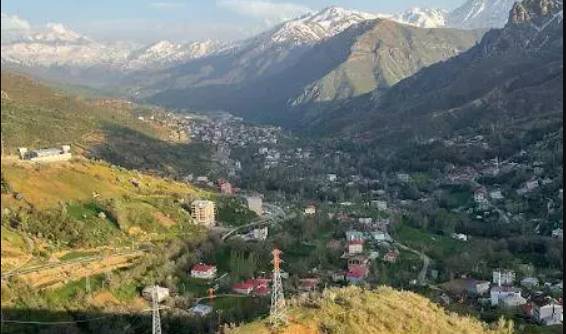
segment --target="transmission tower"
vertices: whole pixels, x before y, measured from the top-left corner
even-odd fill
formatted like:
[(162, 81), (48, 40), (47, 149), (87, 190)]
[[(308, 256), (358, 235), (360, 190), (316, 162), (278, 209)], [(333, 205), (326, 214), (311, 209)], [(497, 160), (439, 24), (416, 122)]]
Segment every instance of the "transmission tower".
[(286, 306), (283, 289), (281, 278), (280, 267), (281, 262), (280, 255), (282, 253), (279, 249), (275, 249), (272, 251), (273, 257), (273, 263), (274, 267), (273, 272), (273, 279), (271, 300), (270, 315), (270, 322), (274, 325), (278, 325), (282, 323), (286, 323), (287, 319), (286, 312)]
[(158, 295), (158, 289), (157, 285), (154, 285), (152, 293), (152, 334), (160, 334), (162, 333), (161, 329), (160, 318), (159, 310)]

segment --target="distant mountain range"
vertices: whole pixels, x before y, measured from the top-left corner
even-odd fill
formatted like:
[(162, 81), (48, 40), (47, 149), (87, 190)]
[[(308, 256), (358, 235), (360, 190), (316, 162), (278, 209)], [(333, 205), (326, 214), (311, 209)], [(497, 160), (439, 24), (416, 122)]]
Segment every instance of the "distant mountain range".
[[(21, 69), (33, 68), (43, 68), (45, 74), (50, 73), (46, 68), (54, 67), (61, 71), (67, 68), (83, 70), (94, 67), (115, 71), (132, 72), (177, 65), (233, 48), (242, 48), (251, 43), (257, 43), (257, 39), (262, 39), (272, 45), (299, 45), (312, 44), (333, 37), (351, 26), (367, 20), (383, 18), (423, 28), (453, 27), (471, 29), (501, 27), (506, 21), (506, 14), (512, 6), (513, 0), (469, 0), (464, 5), (450, 13), (439, 9), (413, 8), (403, 13), (395, 15), (373, 14), (333, 7), (286, 22), (277, 27), (254, 38), (231, 44), (209, 41), (186, 43), (175, 43), (168, 41), (161, 41), (151, 45), (140, 47), (125, 43), (102, 43), (81, 35), (60, 24), (49, 24), (41, 31), (36, 31), (9, 38), (2, 36), (2, 64), (6, 66), (15, 66)], [(89, 84), (88, 77), (84, 83)]]
[(449, 60), (474, 46), (488, 29), (505, 25), (513, 0), (470, 0), (451, 12), (438, 9), (414, 8), (397, 15), (371, 14), (332, 6), (280, 24), (267, 31), (246, 40), (228, 43), (210, 41), (187, 43), (176, 43), (165, 41), (142, 47), (124, 43), (101, 43), (76, 33), (61, 25), (49, 25), (42, 31), (28, 34), (2, 43), (2, 69), (15, 69), (47, 79), (88, 86), (109, 88), (135, 99), (181, 109), (212, 110), (223, 110), (235, 113), (256, 121), (281, 122), (294, 122), (298, 119), (316, 119), (328, 109), (333, 109), (342, 102), (367, 94), (380, 95), (426, 67)]
[(401, 81), (385, 92), (377, 90), (354, 99), (325, 106), (324, 112), (312, 111), (306, 113), (298, 124), (309, 124), (309, 129), (323, 129), (329, 134), (337, 131), (351, 136), (398, 144), (400, 140), (419, 138), (435, 138), (465, 132), (475, 133), (482, 128), (500, 132), (502, 136), (510, 132), (514, 134), (508, 138), (520, 138), (519, 133), (548, 133), (562, 128), (563, 112), (563, 3), (558, 0), (525, 0), (513, 6), (509, 16), (509, 21), (504, 28), (489, 31), (478, 45), (463, 53), (446, 61), (432, 65)]

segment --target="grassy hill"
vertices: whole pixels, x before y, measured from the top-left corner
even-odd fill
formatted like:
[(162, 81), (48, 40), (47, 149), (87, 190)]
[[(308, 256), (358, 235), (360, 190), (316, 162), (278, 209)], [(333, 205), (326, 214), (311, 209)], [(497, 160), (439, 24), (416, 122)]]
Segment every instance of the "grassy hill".
[(100, 158), (128, 168), (145, 169), (156, 171), (166, 171), (170, 174), (183, 175), (190, 173), (199, 173), (213, 167), (210, 163), (208, 147), (196, 144), (174, 142), (169, 140), (172, 129), (157, 124), (139, 120), (138, 116), (154, 112), (150, 108), (118, 100), (69, 95), (68, 90), (64, 91), (49, 87), (28, 77), (13, 73), (1, 72), (2, 96), (2, 129), (4, 149), (13, 155), (18, 147), (48, 147), (71, 143), (76, 153), (81, 153), (89, 157)]
[(330, 289), (325, 291), (322, 296), (307, 302), (292, 301), (289, 312), (290, 324), (274, 330), (270, 327), (267, 321), (259, 321), (228, 331), (232, 334), (252, 334), (284, 333), (292, 334), (341, 333), (355, 334), (359, 333), (400, 334), (429, 334), (433, 333), (440, 334), (464, 333), (469, 334), (494, 334), (513, 333), (512, 326), (502, 322), (498, 328), (493, 329), (475, 319), (460, 316), (446, 312), (443, 308), (412, 292), (404, 292), (385, 287), (370, 291), (355, 287), (349, 287), (341, 289)]
[(164, 240), (195, 231), (186, 204), (195, 198), (205, 197), (209, 195), (189, 185), (109, 165), (78, 158), (73, 161), (51, 165), (33, 165), (5, 159), (2, 164), (2, 177), (8, 189), (2, 193), (2, 269), (23, 265), (32, 258), (39, 262), (46, 260), (54, 253), (60, 252), (61, 257), (78, 249), (94, 249), (107, 246), (122, 247), (135, 242), (152, 242)]

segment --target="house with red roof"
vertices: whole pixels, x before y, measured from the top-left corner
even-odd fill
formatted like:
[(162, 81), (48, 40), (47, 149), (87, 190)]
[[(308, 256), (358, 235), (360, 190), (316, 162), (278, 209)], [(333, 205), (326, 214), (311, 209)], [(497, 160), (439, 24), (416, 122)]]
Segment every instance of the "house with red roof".
[(262, 296), (268, 295), (271, 291), (269, 287), (269, 283), (271, 282), (271, 279), (265, 278), (259, 278), (255, 279), (249, 279), (245, 281), (237, 283), (233, 285), (232, 289), (235, 293), (247, 295), (253, 294), (257, 295)]
[(358, 267), (353, 267), (347, 272), (346, 276), (346, 280), (351, 283), (354, 284), (362, 282), (367, 276), (368, 272), (368, 268)]
[(214, 279), (216, 276), (217, 270), (216, 266), (200, 263), (193, 266), (190, 273), (192, 277), (203, 279)]

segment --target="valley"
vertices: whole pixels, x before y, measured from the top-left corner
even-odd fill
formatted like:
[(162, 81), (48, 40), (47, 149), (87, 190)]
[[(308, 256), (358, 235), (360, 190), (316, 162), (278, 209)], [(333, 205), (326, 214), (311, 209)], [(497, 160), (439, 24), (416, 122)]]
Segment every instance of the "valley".
[(330, 7), (276, 24), (264, 32), (238, 42), (157, 42), (143, 48), (98, 42), (56, 23), (17, 37), (2, 31), (1, 290), (2, 333), (394, 333), (548, 334), (562, 332), (563, 278), (563, 3), (558, 0), (470, 0), (450, 11), (422, 7), (389, 15)]

